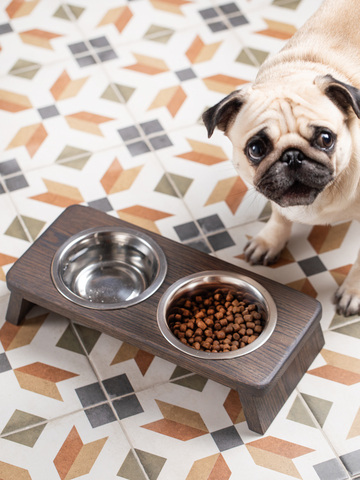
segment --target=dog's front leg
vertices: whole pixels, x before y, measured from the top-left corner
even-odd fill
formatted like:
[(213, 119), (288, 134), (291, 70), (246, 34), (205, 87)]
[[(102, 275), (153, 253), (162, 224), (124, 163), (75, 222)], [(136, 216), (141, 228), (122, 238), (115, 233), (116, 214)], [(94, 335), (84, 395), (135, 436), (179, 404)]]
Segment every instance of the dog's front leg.
[(244, 251), (246, 260), (251, 264), (260, 264), (267, 265), (275, 263), (288, 240), (291, 233), (292, 222), (287, 219), (280, 214), (277, 209), (273, 208), (271, 216), (269, 220), (259, 234), (250, 241), (245, 247)]
[(336, 303), (336, 309), (338, 314), (346, 316), (354, 315), (360, 313), (360, 250), (358, 256), (346, 278), (343, 283), (338, 289), (335, 293), (334, 298), (334, 303)]

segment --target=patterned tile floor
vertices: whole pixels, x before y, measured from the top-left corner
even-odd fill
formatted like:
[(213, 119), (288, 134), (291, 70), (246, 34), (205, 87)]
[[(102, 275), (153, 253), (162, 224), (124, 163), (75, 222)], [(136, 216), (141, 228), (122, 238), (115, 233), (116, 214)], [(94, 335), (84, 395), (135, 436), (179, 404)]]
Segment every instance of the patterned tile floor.
[[(360, 317), (344, 318), (334, 314), (331, 297), (351, 266), (358, 248), (359, 224), (350, 222), (329, 226), (295, 226), (292, 237), (279, 262), (273, 267), (248, 267), (241, 253), (248, 238), (256, 234), (269, 216), (269, 205), (236, 175), (231, 163), (231, 145), (219, 131), (209, 141), (200, 119), (202, 111), (239, 86), (254, 79), (263, 59), (279, 50), (320, 4), (321, 0), (84, 0), (63, 3), (59, 0), (1, 0), (0, 5), (0, 401), (0, 478), (35, 480), (101, 479), (156, 480), (300, 479), (343, 480), (360, 476)], [(237, 393), (136, 348), (35, 306), (20, 327), (4, 322), (9, 293), (4, 279), (12, 264), (69, 204), (89, 205), (177, 241), (262, 274), (317, 298), (323, 305), (322, 326), (327, 343), (264, 436), (253, 433), (247, 427)]]

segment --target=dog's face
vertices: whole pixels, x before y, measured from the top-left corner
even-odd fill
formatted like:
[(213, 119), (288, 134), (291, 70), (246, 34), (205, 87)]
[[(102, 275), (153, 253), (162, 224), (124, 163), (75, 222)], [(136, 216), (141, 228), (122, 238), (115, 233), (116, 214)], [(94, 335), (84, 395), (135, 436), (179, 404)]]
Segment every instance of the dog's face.
[(352, 151), (351, 120), (360, 115), (359, 103), (360, 96), (358, 90), (327, 75), (312, 80), (287, 77), (282, 85), (260, 85), (246, 88), (231, 94), (218, 104), (205, 112), (203, 118), (210, 137), (216, 126), (228, 136), (234, 146), (233, 159), (234, 165), (240, 175), (270, 200), (283, 207), (313, 204), (320, 192), (334, 184), (336, 179), (346, 168), (350, 160)]

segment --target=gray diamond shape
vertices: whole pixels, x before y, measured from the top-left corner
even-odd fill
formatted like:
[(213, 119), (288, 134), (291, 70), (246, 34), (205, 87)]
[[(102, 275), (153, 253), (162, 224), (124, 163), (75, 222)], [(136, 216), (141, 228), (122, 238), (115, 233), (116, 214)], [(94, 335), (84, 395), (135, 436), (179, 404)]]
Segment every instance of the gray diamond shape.
[(221, 452), (243, 445), (243, 442), (240, 436), (235, 427), (236, 426), (232, 426), (210, 433), (217, 446), (220, 451)]
[(109, 404), (104, 404), (88, 409), (84, 410), (84, 414), (85, 413), (93, 429), (94, 428), (116, 421), (116, 418)]
[(189, 68), (175, 72), (178, 77), (180, 81), (184, 81), (189, 80), (195, 78), (197, 78), (195, 73), (194, 72), (191, 68)]
[(84, 42), (79, 42), (74, 44), (68, 45), (68, 46), (70, 50), (74, 55), (77, 54), (82, 53), (89, 50), (88, 49), (88, 48)]
[(103, 37), (100, 37), (93, 39), (90, 40), (91, 45), (95, 48), (99, 48), (108, 46), (110, 45), (106, 37), (105, 36), (101, 36)]
[(5, 353), (1, 353), (0, 356), (0, 373), (11, 370), (12, 368), (9, 362)]
[(113, 49), (109, 49), (109, 50), (98, 52), (97, 53), (98, 56), (101, 62), (112, 60), (119, 57), (118, 56)]
[(134, 392), (134, 390), (126, 374), (123, 374), (116, 376), (103, 380), (103, 384), (109, 397), (113, 398), (125, 395)]
[(24, 175), (17, 175), (19, 176), (11, 177), (5, 180), (6, 185), (9, 190), (9, 191), (13, 191), (28, 187), (28, 184)]
[(4, 176), (12, 174), (21, 171), (21, 170), (15, 158), (10, 160), (4, 161), (0, 163), (0, 175)]
[(150, 151), (149, 147), (147, 145), (144, 141), (139, 141), (131, 144), (127, 144), (127, 147), (131, 155), (134, 156), (140, 155), (146, 153)]
[(8, 33), (13, 31), (13, 30), (10, 24), (8, 23), (0, 25), (0, 35)]
[(149, 140), (152, 146), (155, 150), (159, 150), (160, 149), (169, 147), (173, 145), (171, 141), (167, 135), (166, 134), (155, 137), (149, 139)]
[(82, 387), (75, 389), (76, 392), (81, 403), (84, 408), (95, 404), (100, 403), (106, 400), (106, 398), (101, 388), (100, 384), (98, 382)]
[(121, 420), (144, 412), (144, 411), (140, 403), (135, 394), (129, 395), (119, 399), (113, 401), (113, 405), (120, 419)]
[(95, 64), (96, 62), (95, 58), (91, 55), (87, 55), (87, 56), (80, 57), (76, 57), (76, 60), (80, 67), (84, 67)]
[(60, 115), (55, 105), (50, 105), (50, 106), (39, 108), (38, 111), (42, 118), (43, 119), (51, 118), (52, 117)]

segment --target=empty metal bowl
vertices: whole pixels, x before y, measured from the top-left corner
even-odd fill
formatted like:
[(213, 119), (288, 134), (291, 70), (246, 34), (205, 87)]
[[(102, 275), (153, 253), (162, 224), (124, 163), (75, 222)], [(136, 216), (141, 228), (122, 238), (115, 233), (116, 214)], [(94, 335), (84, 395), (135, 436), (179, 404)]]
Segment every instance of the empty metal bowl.
[(153, 294), (160, 286), (164, 280), (167, 270), (167, 263), (165, 255), (159, 245), (149, 236), (134, 229), (118, 227), (99, 227), (83, 231), (69, 238), (59, 249), (54, 256), (51, 269), (52, 279), (59, 292), (69, 300), (79, 305), (93, 309), (106, 310), (130, 307), (144, 300)]
[[(157, 320), (159, 328), (164, 337), (175, 347), (185, 353), (198, 358), (215, 360), (220, 359), (229, 359), (245, 355), (257, 349), (267, 341), (273, 332), (277, 321), (277, 309), (274, 300), (266, 289), (257, 282), (250, 278), (236, 273), (224, 271), (204, 271), (182, 278), (169, 287), (160, 299), (157, 312)], [(257, 306), (257, 311), (265, 314), (265, 325), (263, 330), (257, 339), (250, 344), (235, 351), (212, 353), (195, 349), (182, 343), (172, 332), (167, 322), (168, 314), (180, 298), (193, 296), (199, 294), (204, 291), (211, 292), (219, 288), (227, 288), (240, 291), (247, 295), (248, 299)]]

